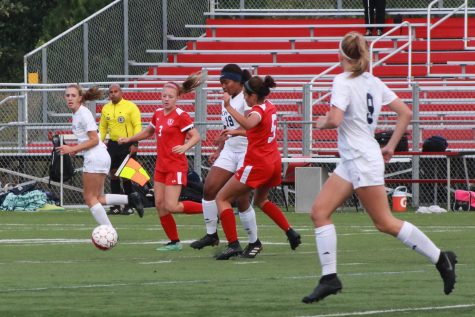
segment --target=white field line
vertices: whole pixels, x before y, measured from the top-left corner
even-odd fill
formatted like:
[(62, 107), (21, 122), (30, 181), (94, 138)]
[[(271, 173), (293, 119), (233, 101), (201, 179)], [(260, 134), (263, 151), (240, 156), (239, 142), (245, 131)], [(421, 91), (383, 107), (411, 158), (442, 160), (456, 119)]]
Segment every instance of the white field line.
[(91, 243), (91, 239), (65, 239), (61, 238), (49, 239), (41, 239), (37, 238), (39, 239), (0, 239), (0, 244), (23, 244), (27, 245), (40, 244), (69, 244), (86, 243)]
[[(88, 231), (93, 229), (93, 225), (83, 224), (68, 224), (60, 223), (38, 224), (4, 223), (0, 225), (0, 232), (19, 231), (61, 231)], [(337, 234), (342, 237), (346, 236), (381, 235), (372, 225), (351, 225), (343, 226), (337, 226)], [(472, 232), (475, 226), (471, 225), (465, 226), (420, 226), (424, 232), (431, 233), (459, 232), (468, 231)], [(135, 230), (139, 229), (145, 231), (158, 231), (162, 230), (160, 224), (143, 226), (141, 225), (118, 225), (117, 229), (119, 232), (123, 230)], [(314, 228), (311, 224), (307, 225), (295, 227), (296, 230), (300, 232), (303, 237), (313, 237)], [(259, 224), (259, 231), (276, 230), (276, 226), (269, 224)], [(190, 229), (203, 228), (203, 225), (178, 225), (176, 226), (180, 228)], [(346, 232), (349, 230), (360, 230), (360, 232)], [(284, 245), (287, 243), (275, 243), (275, 245)], [(5, 243), (1, 239), (0, 244)]]
[[(423, 273), (428, 271), (424, 270), (411, 270), (409, 271), (398, 271), (376, 272), (365, 272), (343, 273), (338, 273), (339, 276), (366, 276), (385, 275), (389, 275), (410, 274), (418, 274)], [(290, 279), (294, 280), (305, 279), (313, 279), (313, 278), (317, 279), (321, 277), (320, 275), (307, 275), (303, 276), (298, 276), (282, 277), (282, 279)]]
[[(167, 285), (195, 284), (210, 283), (216, 283), (220, 280), (184, 280), (182, 281), (174, 280), (168, 281), (161, 281), (137, 283), (120, 283), (98, 284), (74, 285), (68, 285), (44, 287), (18, 288), (6, 288), (4, 289), (0, 288), (0, 293), (28, 292), (49, 291), (65, 289), (101, 288), (106, 287), (154, 286)], [(342, 276), (363, 276), (386, 275), (409, 274), (420, 274), (423, 270), (412, 271), (388, 272), (363, 272), (340, 274)], [(310, 278), (318, 279), (319, 275), (301, 275), (299, 276), (286, 276), (280, 278), (290, 280), (307, 280)], [(238, 280), (241, 282), (245, 281), (256, 282), (268, 279), (265, 278), (250, 278)]]
[(475, 304), (458, 304), (460, 305), (440, 306), (417, 307), (411, 308), (397, 308), (382, 310), (372, 310), (355, 312), (335, 313), (319, 315), (298, 316), (301, 317), (336, 317), (357, 316), (363, 316), (376, 315), (380, 316), (382, 314), (390, 314), (400, 312), (430, 311), (451, 310), (469, 308), (475, 306)]
[[(119, 287), (142, 286), (149, 286), (172, 285), (191, 284), (214, 283), (221, 282), (218, 280), (172, 280), (170, 281), (161, 281), (137, 283), (121, 283), (99, 284), (75, 285), (69, 285), (46, 287), (18, 288), (12, 288), (0, 289), (0, 293), (27, 292), (49, 291), (67, 289), (83, 289), (88, 288)], [(425, 271), (402, 271), (400, 272), (379, 272), (375, 273), (373, 272), (361, 273), (339, 274), (343, 276), (348, 275), (355, 275), (359, 276), (364, 275), (387, 275), (415, 273), (418, 274)], [(318, 275), (306, 275), (304, 276), (295, 276), (281, 277), (282, 279), (295, 280), (306, 280), (310, 278), (318, 279)], [(257, 278), (242, 279), (239, 281), (247, 281), (258, 282), (267, 279)]]
[(189, 284), (198, 284), (212, 282), (211, 280), (190, 280), (186, 281), (158, 281), (154, 282), (134, 283), (122, 283), (100, 284), (74, 285), (65, 286), (49, 287), (22, 288), (0, 289), (0, 293), (23, 292), (37, 292), (55, 290), (60, 290), (69, 289), (67, 290), (76, 289), (82, 289), (97, 288), (112, 287), (110, 288), (119, 287), (142, 286), (170, 285)]
[(138, 264), (146, 265), (157, 264), (165, 264), (172, 263), (172, 260), (161, 260), (161, 261), (145, 262), (139, 262)]
[[(91, 239), (77, 239), (55, 238), (46, 239), (38, 238), (29, 238), (27, 239), (0, 239), (0, 245), (8, 245), (12, 244), (15, 245), (50, 245), (73, 244), (87, 244), (91, 243)], [(135, 241), (123, 242), (119, 241), (119, 244), (128, 245), (136, 245), (165, 244), (169, 242), (168, 240), (160, 240), (156, 241)], [(261, 241), (266, 245), (288, 245), (288, 242), (279, 242)], [(190, 244), (195, 240), (182, 240), (181, 242), (184, 244)]]
[[(48, 239), (36, 238), (30, 238), (26, 239), (0, 239), (0, 246), (21, 246), (25, 247), (50, 245), (91, 244), (91, 239), (77, 239), (55, 238)], [(119, 245), (163, 245), (169, 242), (168, 240), (142, 241), (119, 241)], [(262, 240), (263, 245), (288, 246), (288, 241), (276, 242)], [(298, 250), (298, 255), (316, 254), (316, 251), (308, 251)], [(358, 249), (350, 249), (346, 250), (339, 250), (338, 253), (347, 253), (358, 252)], [(263, 252), (262, 256), (272, 256), (280, 253), (270, 252)], [(186, 245), (191, 243), (195, 240), (182, 240), (181, 242)], [(201, 258), (204, 256), (185, 256), (182, 258)], [(386, 249), (382, 248), (378, 250), (382, 252), (390, 250), (393, 251), (395, 248)], [(310, 244), (314, 245), (314, 241), (310, 241), (304, 245)], [(406, 249), (406, 247), (401, 245), (398, 249)], [(242, 243), (248, 243), (244, 239)], [(342, 263), (341, 265), (346, 265)]]
[(247, 261), (245, 260), (241, 262), (236, 262), (233, 264), (238, 265), (254, 264), (258, 264), (265, 263), (265, 261)]
[[(36, 224), (32, 223), (28, 224), (22, 223), (0, 223), (0, 229), (4, 227), (50, 227), (69, 228), (73, 227), (90, 228), (94, 227), (94, 224), (53, 223), (40, 223)], [(456, 225), (452, 226), (438, 225), (420, 225), (421, 228), (434, 230), (441, 229), (475, 229), (475, 225)], [(335, 227), (345, 230), (352, 229), (357, 229), (369, 231), (377, 231), (373, 225), (339, 225)], [(125, 224), (121, 224), (116, 227), (125, 229), (148, 228), (162, 228), (158, 222), (157, 224), (148, 224), (144, 225), (138, 224), (129, 225)], [(294, 230), (315, 230), (310, 221), (308, 225), (293, 226)], [(177, 224), (178, 227), (187, 228), (201, 228), (205, 229), (205, 226), (200, 224)], [(276, 225), (270, 224), (259, 224), (259, 228), (268, 229), (273, 230), (277, 228)]]

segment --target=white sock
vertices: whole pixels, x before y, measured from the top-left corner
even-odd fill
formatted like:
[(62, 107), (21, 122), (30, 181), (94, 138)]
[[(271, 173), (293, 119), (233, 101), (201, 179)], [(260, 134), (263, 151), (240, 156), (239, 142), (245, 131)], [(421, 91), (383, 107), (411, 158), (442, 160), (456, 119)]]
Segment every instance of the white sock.
[(239, 215), (241, 223), (246, 232), (247, 232), (249, 243), (253, 243), (257, 241), (258, 238), (257, 231), (256, 216), (255, 211), (252, 206), (251, 204), (247, 210), (243, 212), (239, 212)]
[(104, 208), (101, 203), (98, 203), (96, 204), (90, 208), (92, 214), (96, 221), (99, 225), (108, 225), (112, 226), (112, 225), (108, 217)]
[(315, 232), (317, 251), (320, 261), (322, 269), (322, 276), (330, 274), (337, 273), (336, 265), (337, 261), (337, 252), (336, 254), (337, 242), (336, 231), (334, 225), (330, 224), (317, 228), (315, 228)]
[(107, 205), (124, 205), (128, 204), (128, 197), (127, 195), (115, 194), (106, 194), (105, 196), (105, 200)]
[(203, 199), (202, 201), (203, 215), (205, 222), (207, 233), (208, 234), (213, 234), (217, 232), (218, 210), (215, 200), (209, 201)]
[(421, 231), (415, 226), (408, 222), (404, 222), (403, 226), (397, 236), (398, 239), (408, 247), (425, 256), (434, 264), (436, 264), (439, 258), (440, 254), (440, 249)]

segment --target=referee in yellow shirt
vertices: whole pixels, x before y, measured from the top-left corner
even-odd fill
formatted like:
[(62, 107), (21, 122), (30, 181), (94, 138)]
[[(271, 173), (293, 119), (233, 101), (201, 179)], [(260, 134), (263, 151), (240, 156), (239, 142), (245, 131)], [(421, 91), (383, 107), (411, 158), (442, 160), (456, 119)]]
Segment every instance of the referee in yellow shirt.
[[(107, 149), (111, 157), (110, 178), (111, 193), (118, 194), (122, 194), (121, 185), (121, 179), (114, 175), (122, 162), (129, 153), (133, 158), (136, 154), (138, 149), (138, 143), (118, 144), (117, 140), (120, 138), (130, 137), (138, 133), (142, 130), (140, 109), (134, 103), (123, 98), (123, 92), (121, 88), (118, 84), (112, 84), (109, 88), (108, 94), (110, 102), (105, 105), (102, 110), (99, 128), (102, 142), (108, 133), (109, 139), (107, 143)], [(133, 213), (133, 210), (126, 205), (122, 211), (120, 206), (112, 206), (108, 214), (112, 215), (117, 214), (121, 214), (128, 215)], [(132, 193), (132, 184), (130, 180), (122, 180), (123, 191), (126, 195)]]

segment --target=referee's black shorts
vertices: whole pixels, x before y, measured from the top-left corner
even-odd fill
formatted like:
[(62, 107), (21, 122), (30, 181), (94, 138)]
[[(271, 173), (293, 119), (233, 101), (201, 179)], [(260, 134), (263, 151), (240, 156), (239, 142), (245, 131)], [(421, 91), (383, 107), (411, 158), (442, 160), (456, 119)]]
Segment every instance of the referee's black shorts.
[(109, 140), (107, 144), (107, 149), (109, 154), (111, 158), (111, 165), (110, 169), (112, 170), (114, 169), (118, 169), (120, 165), (128, 154), (130, 153), (130, 147), (133, 143), (120, 144), (116, 141)]

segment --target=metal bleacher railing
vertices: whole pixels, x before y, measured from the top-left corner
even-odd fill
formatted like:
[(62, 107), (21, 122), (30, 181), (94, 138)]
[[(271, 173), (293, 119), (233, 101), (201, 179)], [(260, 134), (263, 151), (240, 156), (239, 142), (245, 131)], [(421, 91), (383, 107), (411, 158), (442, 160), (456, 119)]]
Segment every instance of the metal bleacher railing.
[[(5, 183), (16, 183), (34, 180), (43, 184), (47, 183), (47, 165), (52, 147), (49, 137), (55, 132), (66, 133), (70, 130), (69, 115), (62, 97), (64, 86), (32, 85), (27, 88), (32, 103), (26, 108), (22, 98), (11, 98), (2, 104), (2, 109), (8, 119), (0, 124), (0, 165), (1, 171), (0, 182)], [(405, 80), (401, 82), (388, 82), (395, 90), (413, 109), (415, 116), (409, 130), (409, 147), (415, 151), (420, 150), (423, 140), (432, 134), (440, 134), (447, 138), (449, 143), (449, 150), (459, 152), (475, 150), (475, 112), (475, 101), (470, 97), (475, 91), (475, 82), (446, 82), (412, 83), (409, 89)], [(329, 106), (329, 98), (318, 99), (329, 92), (330, 85), (314, 87), (297, 82), (294, 87), (276, 88), (270, 97), (279, 109), (279, 145), (284, 157), (307, 156), (319, 157), (328, 151), (336, 151), (336, 135), (334, 131), (315, 131), (310, 127), (316, 117), (325, 113)], [(222, 126), (218, 116), (222, 91), (216, 81), (209, 81), (195, 93), (184, 97), (180, 106), (192, 113), (203, 140), (189, 155), (191, 165), (203, 175), (207, 174), (207, 157), (213, 149), (212, 141), (219, 133)], [(137, 102), (144, 115), (144, 125), (152, 109), (160, 104), (158, 87), (140, 87), (145, 84), (151, 85), (147, 82), (132, 82), (139, 87), (124, 87), (127, 98)], [(80, 192), (80, 180), (76, 178), (64, 188), (65, 203), (74, 205), (81, 203)], [(147, 169), (152, 170), (154, 163), (154, 140), (142, 142), (140, 156)], [(388, 173), (395, 173), (400, 170), (413, 169), (419, 164), (418, 170), (427, 170), (429, 162), (425, 160), (412, 160), (401, 169), (401, 163), (390, 165)], [(47, 108), (47, 121), (43, 122), (42, 113), (33, 101), (46, 90), (52, 99)], [(395, 117), (390, 111), (383, 109), (378, 130), (391, 130), (395, 123)], [(432, 199), (433, 187), (427, 188), (426, 184), (414, 184), (423, 188), (417, 198), (420, 204)], [(463, 178), (463, 162), (457, 158), (451, 158), (453, 178)], [(0, 95), (20, 96), (24, 91), (20, 88), (5, 88), (0, 90)], [(105, 100), (90, 104), (90, 108), (97, 112)], [(152, 100), (142, 100), (144, 92), (154, 96)], [(77, 166), (81, 166), (83, 158), (79, 154), (75, 159)], [(323, 165), (330, 171), (334, 168), (334, 164), (327, 162)], [(474, 157), (467, 157), (468, 165), (474, 164)], [(59, 184), (53, 183), (52, 191), (57, 192)], [(98, 84), (106, 90), (108, 82)], [(98, 83), (84, 83), (85, 88)], [(282, 201), (276, 192), (276, 201)], [(470, 169), (470, 179), (475, 178), (472, 173)], [(438, 188), (445, 193), (446, 188)]]
[[(170, 66), (177, 67), (194, 66), (209, 72), (207, 84), (195, 93), (184, 97), (180, 106), (192, 113), (204, 141), (190, 153), (190, 162), (194, 169), (206, 176), (207, 163), (206, 158), (212, 149), (212, 140), (220, 128), (219, 118), (221, 91), (216, 74), (224, 63), (168, 63), (169, 53), (178, 52), (189, 41), (196, 43), (216, 40), (202, 35), (202, 27), (208, 13), (225, 14), (224, 2), (210, 1), (185, 2), (185, 6), (169, 0), (152, 2), (141, 0), (117, 0), (99, 12), (25, 56), (25, 83), (0, 89), (0, 104), (3, 113), (0, 123), (0, 182), (7, 183), (35, 180), (45, 183), (45, 170), (52, 144), (48, 139), (51, 133), (68, 131), (70, 126), (69, 117), (62, 95), (66, 82), (83, 82), (85, 87), (93, 85), (106, 89), (112, 79), (122, 81), (127, 99), (135, 101), (142, 109), (145, 125), (153, 108), (160, 105), (160, 87), (164, 81), (172, 80), (181, 81), (185, 75), (159, 75), (155, 66)], [(413, 82), (411, 67), (406, 64), (407, 74), (390, 79), (402, 98), (411, 105), (418, 114), (412, 123), (410, 144), (417, 150), (427, 133), (439, 133), (448, 136), (451, 151), (474, 149), (473, 125), (466, 121), (473, 118), (473, 103), (466, 94), (473, 94), (475, 83), (468, 81), (453, 86), (453, 78), (470, 78), (462, 75), (434, 84), (423, 81)], [(285, 157), (300, 155), (318, 156), (322, 150), (335, 150), (335, 132), (312, 131), (311, 122), (328, 108), (330, 80), (337, 70), (338, 65), (331, 62), (313, 63), (327, 69), (331, 65), (331, 70), (311, 82), (315, 74), (273, 74), (279, 85), (270, 98), (278, 105), (281, 133), (279, 137), (281, 149)], [(274, 8), (275, 12), (282, 9), (288, 11), (290, 17), (294, 14), (312, 16), (307, 8), (325, 8), (343, 16), (360, 16), (363, 12), (360, 2), (352, 8), (344, 1), (306, 1), (291, 1), (298, 9)], [(373, 66), (380, 65), (402, 50), (397, 47), (410, 44), (413, 36), (385, 34), (382, 38), (371, 37), (371, 41), (392, 42), (392, 49), (384, 48), (374, 55)], [(341, 37), (310, 36), (303, 38), (250, 38), (257, 41), (286, 41), (291, 43), (291, 52), (299, 41), (329, 41), (337, 43)], [(254, 74), (265, 74), (258, 71), (263, 67), (310, 66), (312, 63), (280, 63), (271, 59), (272, 63), (238, 63), (242, 66), (250, 68)], [(76, 178), (65, 190), (65, 204), (82, 203), (79, 192), (81, 182)], [(150, 140), (142, 144), (141, 156), (147, 168), (152, 171), (154, 160), (154, 141)], [(438, 8), (431, 12), (438, 14), (451, 14), (454, 3), (459, 4), (460, 0), (438, 1)], [(428, 3), (408, 0), (407, 7), (420, 7), (413, 10), (403, 9), (404, 13), (419, 11), (426, 15)], [(387, 111), (383, 111), (379, 129), (391, 129), (395, 118)], [(258, 3), (248, 0), (239, 2), (245, 6), (237, 10), (259, 9), (263, 14), (268, 8), (252, 7)], [(350, 25), (326, 25), (315, 28), (351, 28)], [(422, 203), (428, 200), (426, 191), (422, 190), (417, 201)], [(101, 102), (89, 105), (94, 112), (100, 113)], [(458, 173), (461, 165), (454, 158), (452, 168)], [(244, 39), (222, 37), (220, 41), (224, 42)], [(398, 13), (397, 8), (388, 8), (389, 15)], [(265, 3), (277, 5), (287, 1), (273, 1)], [(58, 191), (57, 184), (53, 184), (52, 191)], [(147, 54), (153, 48), (158, 54)], [(80, 155), (76, 159), (79, 166), (82, 159)], [(414, 165), (419, 160), (411, 160), (410, 167)], [(419, 25), (403, 25), (410, 29)], [(364, 23), (353, 26), (363, 29)], [(36, 79), (42, 84), (31, 84)], [(278, 196), (274, 200), (279, 202), (283, 199)], [(147, 32), (143, 32), (145, 19)], [(75, 54), (63, 54), (67, 51)]]
[[(463, 4), (449, 12), (439, 20), (435, 23), (431, 23), (432, 13), (432, 7), (439, 3), (439, 0), (434, 0), (428, 5), (427, 10), (427, 57), (427, 62), (426, 64), (428, 77), (431, 73), (431, 31), (437, 27), (449, 18), (454, 15), (461, 12), (463, 9), (464, 19), (464, 36), (463, 40), (464, 44), (464, 49), (467, 50), (471, 49), (475, 49), (475, 47), (470, 47), (468, 44), (468, 17), (469, 5), (468, 0), (464, 0)], [(440, 74), (436, 75), (436, 76), (440, 77)]]
[[(282, 1), (274, 1), (264, 2), (257, 0), (245, 0), (227, 1), (211, 0), (210, 11), (203, 13), (208, 16), (221, 17), (249, 17), (247, 18), (267, 16), (272, 17), (304, 17), (335, 16), (362, 16), (363, 12), (362, 8), (361, 1), (328, 0), (304, 0)], [(427, 5), (427, 1), (413, 0), (402, 0), (400, 1), (387, 1), (386, 14), (390, 15), (422, 15), (426, 13)], [(451, 0), (438, 1), (437, 7), (433, 10), (442, 14), (447, 14), (455, 4), (461, 1)]]

